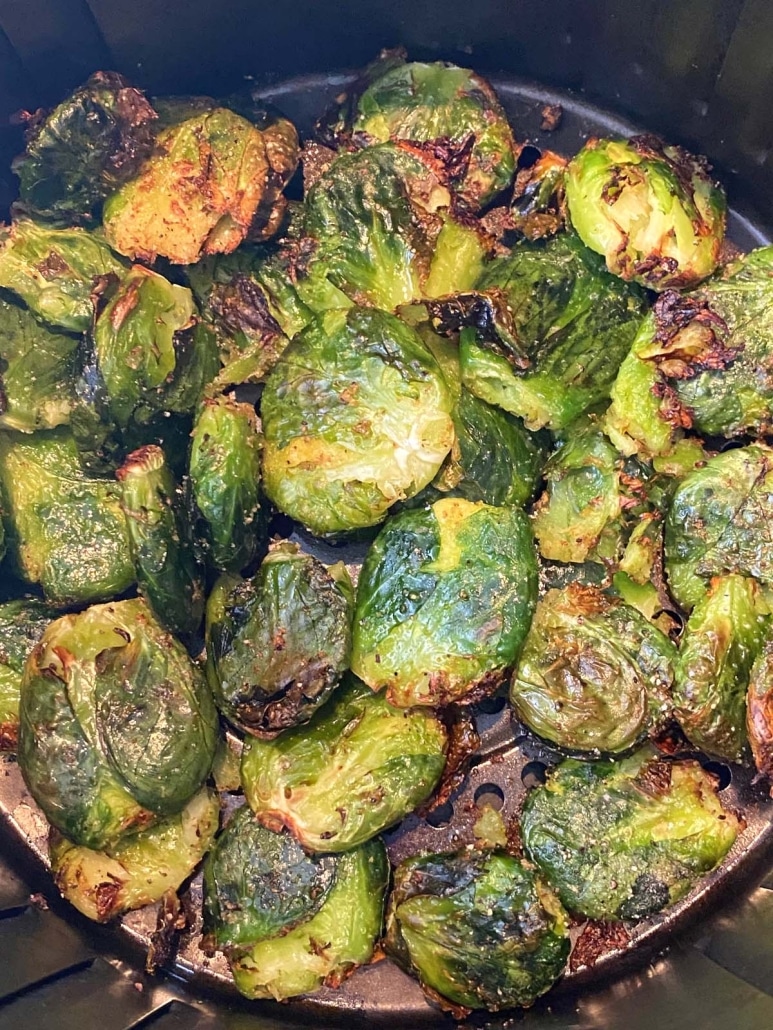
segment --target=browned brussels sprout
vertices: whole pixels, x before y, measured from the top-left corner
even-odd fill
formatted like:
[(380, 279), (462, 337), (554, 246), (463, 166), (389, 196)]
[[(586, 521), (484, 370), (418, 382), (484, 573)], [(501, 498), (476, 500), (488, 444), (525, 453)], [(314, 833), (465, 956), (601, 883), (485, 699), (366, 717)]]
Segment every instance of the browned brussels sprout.
[(32, 596), (0, 604), (0, 750), (16, 750), (19, 720), (19, 700), (23, 670), (28, 656), (48, 625), (59, 614)]
[(517, 714), (533, 731), (564, 748), (580, 751), (615, 753), (625, 751), (639, 742), (646, 734), (661, 729), (670, 713), (670, 697), (677, 654), (674, 643), (635, 609), (616, 598), (606, 596), (599, 588), (572, 583), (562, 590), (550, 590), (539, 603), (511, 684), (510, 698)]
[(747, 699), (747, 712), (746, 725), (748, 737), (757, 770), (770, 781), (773, 789), (773, 639), (769, 636), (751, 669)]
[(655, 290), (690, 287), (708, 277), (718, 265), (725, 230), (726, 204), (723, 190), (711, 180), (706, 161), (677, 146), (665, 145), (652, 135), (634, 137), (629, 140), (590, 139), (568, 165), (565, 182), (566, 198), (572, 224), (587, 246), (605, 257), (609, 270), (625, 279), (632, 279)]
[(715, 778), (694, 760), (668, 761), (649, 747), (621, 761), (585, 762), (566, 760), (550, 773), (546, 784), (528, 794), (522, 818), (522, 831), (525, 850), (571, 913), (597, 920), (642, 919), (681, 899), (702, 876), (719, 864), (732, 845), (742, 825), (734, 813), (721, 805)]
[[(430, 996), (465, 1010), (482, 1009), (494, 1011), (515, 1006), (528, 1007), (554, 984), (563, 971), (570, 948), (567, 916), (554, 893), (525, 862), (501, 851), (483, 852), (472, 850), (451, 854), (428, 855), (404, 861), (396, 868), (388, 912), (386, 946), (389, 954), (417, 978)], [(465, 1012), (454, 1011), (461, 1018)]]
[(354, 603), (352, 583), (343, 564), (329, 568), (291, 543), (273, 544), (255, 576), (248, 581), (226, 575), (217, 582), (207, 604), (208, 677), (219, 708), (233, 724), (251, 735), (270, 735), (308, 721), (331, 694), (348, 666), (351, 644), (351, 623)]
[(126, 79), (117, 73), (100, 71), (95, 73), (80, 87), (50, 112), (37, 112), (29, 118), (25, 152), (14, 161), (13, 169), (19, 177), (20, 199), (19, 208), (33, 217), (67, 226), (89, 223), (98, 217), (102, 201), (119, 186), (133, 176), (153, 150), (156, 113), (141, 91), (131, 87)]

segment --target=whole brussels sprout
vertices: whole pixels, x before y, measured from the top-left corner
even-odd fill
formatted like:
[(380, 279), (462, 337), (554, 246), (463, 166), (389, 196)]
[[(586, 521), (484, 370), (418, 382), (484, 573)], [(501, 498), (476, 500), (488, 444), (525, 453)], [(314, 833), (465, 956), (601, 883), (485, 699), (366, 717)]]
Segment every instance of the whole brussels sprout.
[(328, 568), (290, 543), (273, 544), (255, 576), (247, 581), (227, 575), (217, 581), (207, 604), (207, 673), (218, 707), (234, 725), (250, 734), (269, 735), (307, 721), (332, 693), (348, 665), (351, 646), (351, 624), (354, 604), (353, 589), (346, 567), (341, 564)]
[(99, 71), (44, 117), (33, 116), (27, 134), (25, 152), (13, 162), (13, 169), (19, 177), (20, 200), (18, 207), (32, 216), (63, 225), (86, 224), (98, 216), (102, 201), (120, 184), (133, 176), (153, 148), (156, 113), (141, 91), (131, 87), (124, 77), (114, 72)]
[(50, 604), (61, 606), (87, 603), (112, 597), (124, 592), (136, 581), (118, 483), (87, 475), (72, 436), (65, 428), (46, 433), (28, 435), (0, 432), (0, 486), (5, 498), (10, 552), (23, 579), (30, 583), (39, 583)]
[(679, 147), (665, 145), (653, 135), (636, 136), (627, 141), (591, 138), (567, 166), (565, 181), (566, 199), (572, 225), (588, 247), (605, 256), (608, 269), (615, 274), (656, 290), (689, 288), (707, 277), (716, 269), (725, 232), (726, 204), (723, 190), (710, 179), (708, 163)]
[(751, 669), (747, 699), (746, 730), (757, 770), (762, 775), (773, 781), (773, 637), (768, 636)]
[(63, 896), (83, 914), (96, 922), (106, 922), (123, 913), (159, 901), (167, 891), (176, 891), (191, 874), (212, 846), (219, 822), (220, 806), (216, 792), (206, 788), (195, 795), (180, 813), (123, 838), (101, 852), (73, 844), (53, 830), (49, 846), (52, 873)]
[(32, 596), (0, 603), (0, 750), (15, 751), (18, 739), (19, 713), (19, 700), (23, 670), (28, 656), (48, 625), (59, 614)]
[(752, 667), (761, 652), (771, 626), (769, 610), (761, 596), (758, 583), (739, 574), (713, 578), (706, 596), (697, 603), (687, 623), (680, 645), (674, 688), (674, 713), (688, 739), (698, 748), (729, 761), (742, 761), (748, 746), (746, 730), (746, 701)]
[(411, 812), (431, 795), (445, 767), (448, 738), (444, 725), (432, 712), (420, 709), (405, 712), (392, 707), (383, 696), (375, 696), (368, 687), (353, 678), (338, 689), (329, 702), (317, 711), (307, 725), (285, 731), (273, 740), (248, 739), (242, 758), (242, 782), (246, 798), (262, 823), (275, 831), (285, 825), (308, 851), (343, 852), (366, 841)]
[(265, 492), (280, 510), (304, 523), (313, 533), (328, 535), (381, 523), (391, 505), (417, 493), (432, 480), (453, 443), (452, 400), (444, 378), (432, 354), (414, 330), (387, 312), (354, 308), (348, 312), (331, 312), (311, 325), (292, 341), (269, 377), (262, 398), (261, 411), (264, 435), (263, 468)]
[(510, 699), (520, 720), (540, 735), (562, 747), (580, 751), (619, 753), (632, 747), (647, 734), (659, 730), (670, 713), (670, 698), (677, 652), (670, 639), (635, 609), (616, 598), (606, 596), (599, 588), (573, 583), (561, 590), (550, 590), (539, 603), (511, 684)]
[(18, 295), (40, 319), (54, 327), (78, 333), (90, 330), (94, 317), (94, 293), (98, 280), (105, 276), (122, 276), (127, 265), (109, 249), (101, 233), (91, 233), (79, 228), (67, 229), (49, 228), (23, 218), (0, 232), (0, 285)]
[(121, 486), (121, 505), (125, 515), (130, 545), (140, 591), (146, 598), (157, 619), (174, 634), (185, 637), (196, 632), (203, 618), (205, 598), (202, 571), (196, 561), (190, 529), (179, 496), (179, 490), (166, 463), (163, 450), (155, 445), (148, 445), (131, 453), (116, 474)]
[(495, 340), (487, 340), (467, 329), (461, 335), (462, 385), (481, 398), (523, 418), (528, 429), (535, 430), (546, 426), (559, 431), (586, 411), (609, 396), (609, 390), (632, 343), (644, 311), (644, 295), (608, 274), (595, 256), (574, 236), (562, 235), (543, 243), (517, 243), (509, 256), (490, 261), (475, 285), (483, 295), (503, 295), (511, 324), (506, 335), (515, 337), (532, 364), (523, 373), (514, 368), (501, 344), (502, 327), (494, 325)]
[(358, 584), (351, 669), (375, 691), (386, 687), (388, 701), (403, 708), (418, 705), (437, 706), (490, 693), (516, 660), (529, 626), (537, 595), (536, 558), (527, 516), (517, 508), (500, 508), (447, 497), (422, 510), (406, 511), (388, 521), (372, 546), (364, 562)]
[(495, 1011), (514, 1006), (529, 1006), (550, 988), (563, 972), (570, 948), (566, 915), (554, 893), (523, 861), (501, 851), (482, 852), (471, 849), (454, 854), (428, 855), (403, 861), (395, 871), (387, 919), (386, 947), (389, 954), (416, 977), (431, 997), (465, 1008)]
[(572, 914), (599, 920), (642, 919), (681, 899), (701, 877), (719, 864), (732, 845), (742, 826), (733, 811), (722, 807), (714, 777), (693, 760), (668, 761), (646, 747), (625, 760), (588, 763), (566, 759), (549, 774), (547, 782), (528, 794), (522, 817), (522, 837), (526, 852)]
[(381, 931), (389, 868), (383, 844), (374, 840), (341, 855), (309, 856), (287, 833), (276, 834), (260, 825), (246, 806), (235, 814), (206, 860), (204, 875), (204, 929), (212, 943), (226, 952), (238, 991), (249, 997), (281, 1000), (315, 990), (323, 984), (337, 985), (358, 966), (369, 962)]
[(79, 340), (75, 337), (52, 331), (41, 325), (30, 311), (0, 297), (0, 428), (29, 432), (39, 429), (51, 429), (69, 422), (79, 370)]
[(220, 107), (200, 113), (159, 133), (154, 154), (143, 164), (137, 175), (106, 199), (103, 215), (106, 237), (113, 248), (130, 258), (151, 263), (160, 255), (175, 264), (193, 264), (204, 254), (232, 252), (247, 236), (259, 210), (270, 171), (262, 135), (254, 125), (228, 109)]
[(336, 136), (351, 137), (355, 144), (394, 141), (408, 141), (438, 162), (454, 191), (471, 211), (476, 211), (509, 186), (515, 173), (515, 142), (505, 114), (491, 85), (475, 72), (446, 63), (405, 63), (403, 55), (388, 52), (366, 69), (360, 90), (355, 86), (356, 96), (346, 97), (337, 123), (331, 127)]
[(665, 547), (666, 569), (670, 590), (680, 605), (689, 610), (702, 598), (712, 577), (732, 573), (755, 577), (767, 591), (773, 583), (773, 555), (766, 534), (759, 530), (770, 522), (773, 500), (773, 450), (759, 444), (718, 453), (686, 475), (676, 488), (667, 513), (665, 527)]
[(209, 561), (219, 570), (237, 572), (252, 562), (264, 544), (267, 530), (266, 519), (259, 497), (261, 439), (253, 406), (239, 403), (231, 396), (219, 396), (202, 402), (193, 430), (189, 464), (189, 475), (195, 502), (203, 523)]
[(208, 775), (215, 751), (218, 731), (217, 714), (203, 674), (178, 642), (158, 625), (144, 601), (136, 599), (95, 606), (75, 615), (66, 615), (51, 624), (27, 661), (22, 682), (20, 709), (19, 765), (31, 793), (50, 822), (73, 842), (98, 851), (113, 846), (124, 836), (180, 812)]
[(484, 256), (491, 247), (482, 230), (453, 218), (451, 193), (421, 154), (407, 146), (384, 143), (339, 156), (307, 192), (304, 230), (313, 245), (305, 266), (311, 281), (325, 279), (357, 304), (369, 304), (388, 311), (422, 298), (442, 296), (471, 288), (480, 273)]

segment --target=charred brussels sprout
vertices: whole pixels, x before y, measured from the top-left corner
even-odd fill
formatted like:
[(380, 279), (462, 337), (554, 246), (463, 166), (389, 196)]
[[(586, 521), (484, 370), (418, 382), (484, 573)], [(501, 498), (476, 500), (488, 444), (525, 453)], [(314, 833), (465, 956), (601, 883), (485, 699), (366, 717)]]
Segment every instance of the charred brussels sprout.
[(270, 171), (263, 135), (254, 125), (225, 107), (201, 112), (159, 133), (155, 152), (144, 164), (137, 175), (106, 200), (103, 220), (108, 241), (115, 249), (131, 258), (151, 262), (159, 255), (176, 264), (194, 264), (203, 254), (230, 253), (246, 238), (255, 220), (264, 225), (266, 218), (260, 211)]
[(88, 603), (121, 594), (135, 582), (135, 574), (124, 516), (120, 504), (120, 490), (115, 482), (90, 476), (85, 471), (72, 436), (64, 428), (29, 436), (12, 433), (0, 433), (0, 482), (7, 506), (6, 515), (10, 551), (23, 579), (41, 585), (48, 601), (59, 606)]
[(452, 399), (436, 360), (415, 331), (390, 314), (368, 309), (354, 309), (347, 314), (333, 311), (308, 327), (288, 347), (266, 383), (261, 406), (264, 436), (263, 468), (265, 492), (280, 510), (304, 523), (315, 534), (329, 534), (375, 525), (383, 520), (390, 505), (418, 493), (436, 474), (453, 442)]
[(18, 738), (19, 712), (19, 700), (23, 670), (28, 656), (48, 625), (58, 614), (36, 599), (29, 597), (0, 604), (0, 750), (15, 750)]
[(549, 774), (547, 783), (528, 794), (522, 818), (522, 832), (525, 851), (559, 895), (561, 901), (572, 914), (600, 920), (642, 919), (681, 899), (702, 875), (716, 867), (731, 847), (742, 825), (733, 812), (722, 807), (715, 780), (696, 760), (666, 761), (648, 747), (621, 761), (582, 762), (567, 759)]
[(121, 276), (126, 271), (125, 263), (109, 249), (100, 234), (78, 229), (56, 229), (44, 227), (29, 220), (19, 220), (0, 234), (0, 285), (21, 297), (33, 312), (49, 325), (77, 333), (89, 331), (94, 318), (94, 291), (99, 279), (108, 275)]
[(86, 224), (98, 215), (102, 201), (122, 183), (134, 175), (142, 162), (152, 151), (156, 113), (141, 91), (131, 87), (125, 78), (115, 72), (96, 72), (87, 82), (41, 119), (34, 115), (28, 132), (25, 153), (14, 162), (13, 168), (20, 180), (20, 207), (32, 216), (65, 225)]
[(417, 144), (417, 149), (440, 162), (455, 192), (472, 211), (478, 210), (511, 183), (515, 170), (515, 143), (505, 114), (491, 85), (474, 71), (439, 62), (427, 63), (395, 61), (394, 54), (387, 54), (385, 59), (372, 65), (365, 73), (369, 83), (346, 105), (352, 109), (350, 115), (343, 111), (336, 130), (350, 131), (355, 143), (401, 141)]
[(751, 670), (747, 700), (747, 714), (746, 723), (747, 733), (756, 766), (760, 774), (773, 783), (773, 638), (769, 635)]
[(74, 390), (79, 371), (79, 340), (75, 337), (55, 332), (42, 326), (30, 311), (0, 298), (0, 428), (31, 432), (37, 429), (50, 429), (68, 423), (74, 400)]
[(562, 590), (550, 590), (538, 606), (511, 685), (510, 697), (517, 714), (532, 730), (562, 747), (580, 751), (617, 753), (631, 748), (647, 734), (661, 728), (668, 715), (677, 652), (670, 640), (635, 609), (615, 598), (607, 597), (597, 588), (571, 584)]
[(481, 271), (482, 261), (489, 247), (481, 231), (454, 219), (450, 211), (452, 195), (428, 162), (408, 148), (386, 143), (339, 156), (310, 189), (306, 199), (305, 232), (315, 246), (307, 265), (310, 281), (325, 279), (357, 304), (369, 304), (389, 311), (423, 297), (437, 297), (471, 288)]
[(429, 855), (404, 861), (396, 869), (387, 920), (386, 950), (404, 967), (418, 977), (424, 989), (458, 1007), (495, 1011), (514, 1006), (529, 1006), (560, 977), (570, 950), (566, 915), (552, 891), (522, 861), (502, 852), (479, 852), (472, 850), (453, 854)]
[(674, 688), (674, 713), (688, 739), (700, 749), (729, 761), (742, 761), (747, 751), (746, 718), (746, 698), (752, 666), (762, 649), (771, 624), (769, 611), (754, 580), (732, 574), (712, 580), (708, 593), (694, 608), (681, 641)]
[(238, 989), (248, 997), (282, 1000), (312, 991), (324, 984), (337, 985), (359, 965), (369, 962), (381, 930), (389, 867), (382, 842), (375, 840), (343, 855), (309, 856), (287, 833), (275, 834), (260, 825), (246, 806), (234, 815), (206, 861), (204, 873), (204, 929), (212, 943), (225, 951)]
[(79, 614), (63, 616), (49, 626), (27, 662), (22, 683), (20, 711), (19, 763), (28, 787), (51, 824), (74, 843), (98, 850), (115, 845), (122, 837), (181, 811), (209, 773), (217, 743), (217, 714), (203, 674), (175, 639), (161, 629), (142, 599), (95, 606)]
[(247, 580), (225, 576), (216, 583), (207, 607), (208, 675), (218, 706), (231, 722), (246, 732), (258, 735), (272, 734), (307, 721), (328, 698), (348, 666), (351, 643), (351, 623), (353, 608), (353, 587), (343, 564), (326, 569), (317, 559), (301, 552), (294, 544), (274, 544), (253, 579)]
[(354, 678), (339, 689), (306, 726), (288, 730), (273, 740), (249, 739), (242, 759), (242, 782), (248, 802), (262, 823), (274, 830), (286, 826), (308, 851), (343, 852), (373, 837), (409, 813), (430, 796), (446, 765), (447, 733), (442, 723), (429, 711), (419, 709), (407, 712), (398, 710)]
[(176, 891), (191, 874), (212, 846), (218, 826), (220, 810), (219, 800), (215, 792), (205, 788), (194, 796), (180, 813), (124, 838), (101, 852), (74, 844), (53, 831), (50, 846), (51, 869), (58, 887), (65, 898), (87, 917), (98, 922), (105, 922), (123, 913), (159, 901), (167, 891)]
[(537, 595), (536, 558), (527, 516), (517, 508), (499, 508), (449, 497), (425, 509), (404, 512), (389, 521), (368, 552), (359, 580), (355, 615), (352, 670), (376, 691), (386, 687), (390, 702), (401, 707), (416, 705), (437, 706), (491, 692), (515, 661), (529, 626)]
[(760, 444), (719, 453), (685, 476), (675, 491), (666, 517), (665, 534), (666, 569), (670, 589), (677, 602), (689, 610), (702, 598), (712, 577), (729, 573), (755, 577), (768, 591), (773, 582), (773, 556), (766, 534), (759, 530), (770, 522), (773, 503), (773, 451)]
[(204, 612), (204, 587), (202, 575), (194, 554), (189, 524), (186, 520), (179, 490), (166, 463), (163, 450), (155, 445), (149, 445), (132, 453), (116, 474), (121, 486), (121, 504), (126, 518), (128, 534), (139, 587), (159, 621), (174, 634), (184, 637), (196, 632), (201, 623)]
[(216, 568), (224, 571), (237, 572), (249, 564), (257, 555), (266, 538), (266, 519), (259, 500), (260, 462), (260, 440), (254, 408), (250, 405), (238, 403), (233, 397), (222, 396), (203, 401), (193, 429), (189, 468), (194, 499), (203, 523), (209, 559)]
[[(631, 346), (645, 308), (643, 295), (608, 274), (593, 255), (573, 236), (562, 235), (545, 243), (518, 243), (508, 257), (498, 258), (486, 266), (475, 287), (484, 294), (503, 297), (507, 313), (494, 328), (495, 339), (486, 341), (465, 329), (461, 342), (462, 383), (465, 387), (483, 399), (523, 418), (528, 429), (563, 429), (589, 408), (606, 399), (619, 367)], [(501, 343), (513, 336), (532, 364), (521, 372), (508, 361), (509, 348)]]
[(572, 224), (588, 247), (605, 256), (610, 272), (656, 290), (691, 287), (707, 277), (717, 268), (725, 230), (726, 206), (723, 190), (711, 180), (706, 162), (677, 146), (666, 146), (654, 136), (636, 136), (627, 141), (590, 139), (569, 164), (566, 173), (566, 198)]

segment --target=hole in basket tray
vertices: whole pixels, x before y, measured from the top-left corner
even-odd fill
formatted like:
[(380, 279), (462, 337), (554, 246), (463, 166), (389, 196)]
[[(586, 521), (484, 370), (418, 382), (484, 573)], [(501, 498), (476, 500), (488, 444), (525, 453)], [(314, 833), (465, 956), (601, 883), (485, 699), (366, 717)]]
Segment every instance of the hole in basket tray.
[(436, 828), (447, 827), (453, 816), (453, 806), (450, 802), (446, 802), (434, 808), (427, 816), (426, 820), (429, 825)]
[(483, 809), (486, 805), (497, 811), (502, 809), (504, 802), (504, 792), (497, 784), (491, 783), (484, 783), (477, 787), (474, 794), (474, 802), (477, 807)]
[(718, 790), (724, 790), (730, 785), (732, 778), (732, 773), (730, 768), (725, 764), (715, 761), (702, 761), (703, 768), (714, 775), (718, 781)]
[(521, 779), (523, 784), (527, 789), (531, 789), (546, 782), (547, 774), (547, 765), (543, 762), (535, 760), (527, 763), (523, 768), (521, 772)]
[(485, 698), (478, 703), (477, 707), (480, 712), (488, 714), (495, 714), (500, 712), (505, 707), (506, 699), (504, 696), (495, 696)]

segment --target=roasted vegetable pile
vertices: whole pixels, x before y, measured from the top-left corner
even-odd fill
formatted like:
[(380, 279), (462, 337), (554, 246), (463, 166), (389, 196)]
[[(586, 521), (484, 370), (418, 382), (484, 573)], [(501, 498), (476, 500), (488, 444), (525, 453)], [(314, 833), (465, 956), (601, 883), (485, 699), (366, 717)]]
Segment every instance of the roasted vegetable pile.
[[(492, 87), (475, 72), (386, 51), (339, 97), (302, 146), (291, 122), (249, 93), (227, 97), (149, 97), (115, 73), (97, 73), (56, 108), (30, 116), (26, 150), (15, 163), (21, 191), (0, 245), (0, 745), (15, 752), (29, 791), (50, 823), (51, 868), (65, 898), (99, 922), (153, 902), (169, 908), (203, 864), (203, 948), (226, 955), (238, 989), (250, 998), (284, 999), (339, 983), (384, 952), (454, 1014), (530, 1005), (562, 976), (570, 951), (570, 922), (638, 923), (673, 905), (722, 862), (744, 824), (723, 800), (711, 763), (742, 763), (773, 779), (773, 247), (741, 255), (724, 240), (726, 201), (705, 160), (652, 137), (589, 140), (575, 156), (536, 150), (509, 123)], [(474, 843), (451, 853), (410, 855), (392, 869), (381, 833), (454, 797), (477, 744), (470, 715), (496, 695), (508, 701), (514, 741), (529, 733), (556, 761), (511, 825), (490, 809)], [(353, 541), (365, 555), (361, 567), (328, 558)]]

